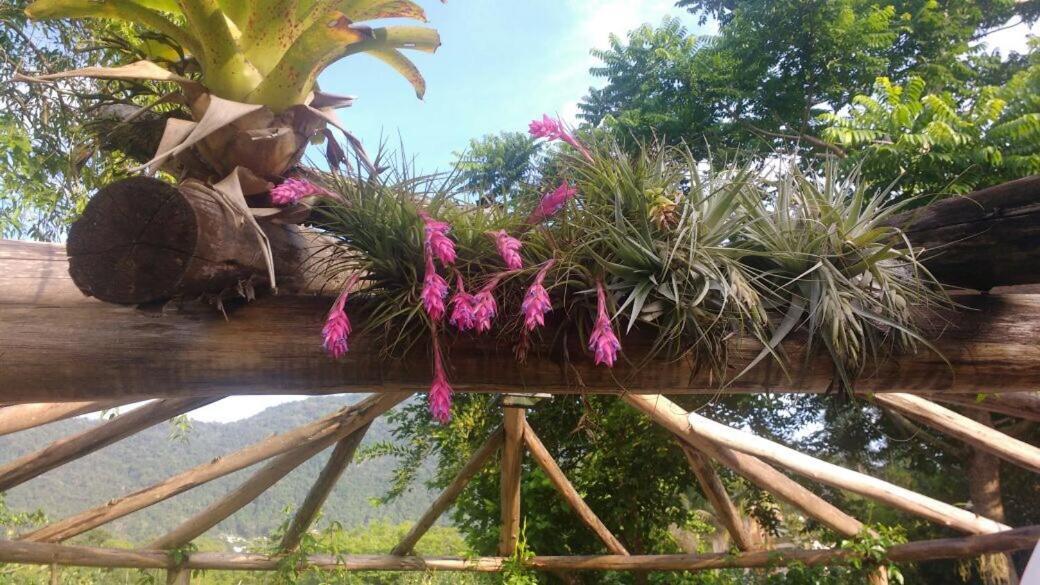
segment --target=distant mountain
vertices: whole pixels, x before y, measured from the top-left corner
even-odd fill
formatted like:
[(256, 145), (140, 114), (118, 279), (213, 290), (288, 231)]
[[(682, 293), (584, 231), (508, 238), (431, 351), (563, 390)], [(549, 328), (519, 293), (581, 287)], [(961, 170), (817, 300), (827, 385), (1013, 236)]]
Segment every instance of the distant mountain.
[[(18, 511), (44, 510), (50, 519), (57, 519), (90, 508), (272, 435), (315, 420), (362, 398), (353, 396), (316, 397), (268, 408), (254, 416), (231, 423), (194, 422), (186, 441), (170, 440), (171, 424), (164, 423), (47, 473), (6, 493), (9, 507)], [(386, 491), (395, 463), (392, 459), (380, 458), (349, 466), (323, 509), (323, 520), (337, 520), (347, 528), (380, 519), (393, 523), (416, 520), (434, 496), (421, 486), (388, 506), (374, 506), (370, 501)], [(253, 473), (262, 463), (164, 501), (105, 526), (105, 530), (140, 542), (159, 535), (227, 493)], [(299, 506), (328, 456), (332, 449), (299, 467), (261, 497), (213, 529), (209, 535), (232, 534), (247, 538), (266, 534), (284, 520), (285, 506)], [(55, 440), (99, 424), (95, 419), (75, 418), (0, 438), (0, 456), (5, 462), (38, 449)], [(362, 445), (391, 438), (384, 418), (374, 421)]]

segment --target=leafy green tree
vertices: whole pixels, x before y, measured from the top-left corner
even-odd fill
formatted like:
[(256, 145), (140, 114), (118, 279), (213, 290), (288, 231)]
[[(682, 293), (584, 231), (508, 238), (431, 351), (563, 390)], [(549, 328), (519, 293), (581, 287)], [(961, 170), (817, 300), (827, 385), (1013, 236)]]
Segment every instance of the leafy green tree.
[(712, 38), (694, 39), (676, 20), (667, 20), (657, 28), (645, 26), (628, 33), (627, 43), (613, 37), (609, 49), (593, 52), (603, 64), (591, 71), (607, 81), (603, 89), (592, 89), (580, 105), (582, 118), (589, 124), (610, 126), (623, 136), (643, 138), (655, 134), (703, 148), (770, 151), (779, 145), (793, 143), (813, 150), (835, 152), (834, 146), (820, 139), (818, 115), (850, 101), (854, 95), (869, 93), (876, 78), (884, 75), (899, 83), (916, 74), (937, 92), (1008, 79), (1023, 63), (1019, 58), (1003, 61), (972, 47), (981, 36), (1011, 19), (1035, 20), (1038, 8), (1035, 2), (952, 0), (897, 0), (881, 3), (870, 0), (680, 0), (679, 5), (718, 23), (720, 32)]
[(92, 191), (119, 176), (128, 167), (122, 155), (100, 150), (95, 134), (84, 123), (98, 105), (96, 82), (80, 80), (53, 84), (13, 83), (11, 78), (17, 73), (30, 75), (64, 70), (95, 64), (112, 64), (120, 58), (118, 52), (106, 46), (105, 38), (115, 37), (112, 27), (76, 22), (28, 23), (24, 13), (27, 0), (14, 0), (0, 6), (0, 105), (0, 236), (52, 240), (63, 234), (70, 220), (78, 214)]
[(539, 145), (525, 133), (517, 132), (504, 132), (470, 140), (469, 147), (464, 153), (456, 153), (458, 170), (465, 190), (478, 195), (482, 204), (501, 203), (515, 199), (533, 178), (535, 160), (540, 150)]
[(1030, 56), (1032, 64), (1015, 75), (1003, 86), (973, 89), (957, 94), (950, 92), (925, 93), (925, 80), (914, 76), (904, 85), (896, 85), (886, 78), (878, 78), (873, 94), (856, 96), (847, 111), (820, 116), (824, 124), (823, 137), (839, 145), (850, 154), (850, 160), (861, 167), (865, 177), (880, 185), (899, 181), (902, 193), (909, 195), (950, 193), (958, 194), (1040, 172), (1040, 51)]

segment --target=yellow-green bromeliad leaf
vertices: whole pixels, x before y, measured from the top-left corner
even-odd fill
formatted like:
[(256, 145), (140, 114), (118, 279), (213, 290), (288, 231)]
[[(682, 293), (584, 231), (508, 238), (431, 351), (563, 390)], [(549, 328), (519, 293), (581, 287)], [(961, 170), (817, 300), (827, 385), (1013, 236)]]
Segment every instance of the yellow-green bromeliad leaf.
[(439, 36), (435, 30), (421, 27), (389, 27), (373, 29), (353, 25), (346, 16), (338, 13), (338, 18), (327, 23), (318, 23), (301, 36), (249, 98), (249, 102), (266, 104), (277, 111), (304, 101), (311, 90), (319, 73), (332, 62), (349, 55), (365, 52), (380, 52), (375, 56), (389, 63), (412, 82), (421, 98), (425, 83), (415, 67), (402, 56), (388, 54), (402, 48), (431, 52), (435, 51), (440, 44)]
[(200, 63), (204, 85), (215, 95), (231, 100), (266, 105), (277, 111), (302, 103), (310, 93), (319, 73), (332, 62), (349, 55), (367, 51), (407, 78), (421, 98), (425, 90), (425, 82), (415, 65), (397, 50), (403, 48), (432, 52), (440, 45), (436, 30), (418, 27), (392, 27), (372, 29), (354, 24), (368, 19), (405, 18), (426, 21), (426, 14), (420, 6), (409, 0), (37, 0), (27, 10), (29, 17), (42, 19), (65, 18), (100, 18), (124, 20), (141, 24), (167, 36), (180, 45)]

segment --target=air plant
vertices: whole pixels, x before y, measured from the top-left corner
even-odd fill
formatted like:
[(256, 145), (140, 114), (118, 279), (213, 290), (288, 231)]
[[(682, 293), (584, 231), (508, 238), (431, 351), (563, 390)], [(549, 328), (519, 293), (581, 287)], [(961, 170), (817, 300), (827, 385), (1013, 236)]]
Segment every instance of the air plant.
[[(239, 165), (264, 178), (276, 179), (297, 162), (309, 142), (327, 135), (326, 124), (341, 126), (332, 109), (350, 105), (352, 98), (319, 93), (316, 88), (317, 76), (334, 61), (363, 52), (384, 61), (411, 83), (420, 99), (425, 91), (425, 82), (415, 65), (399, 50), (435, 51), (441, 42), (435, 29), (411, 26), (369, 27), (359, 23), (372, 19), (405, 18), (426, 21), (423, 8), (407, 0), (35, 0), (25, 11), (33, 19), (94, 18), (129, 21), (158, 33), (178, 47), (183, 55), (197, 64), (199, 79), (182, 78), (151, 61), (141, 61), (119, 68), (96, 67), (45, 76), (40, 79), (80, 76), (121, 79), (145, 79), (175, 82), (181, 86), (183, 103), (190, 108), (195, 124), (179, 120), (168, 126), (164, 142), (166, 152), (157, 153), (153, 168), (163, 164), (206, 179), (224, 177)], [(348, 135), (348, 141), (357, 146), (357, 140)]]
[[(806, 333), (811, 347), (831, 355), (843, 384), (852, 385), (857, 374), (888, 351), (912, 350), (929, 344), (918, 332), (920, 316), (949, 302), (899, 230), (884, 223), (899, 208), (883, 206), (884, 195), (869, 197), (854, 175), (838, 182), (831, 167), (809, 174), (789, 166), (768, 174), (755, 165), (718, 165), (697, 161), (686, 148), (647, 145), (628, 152), (609, 140), (585, 149), (590, 157), (570, 157), (558, 179), (566, 180), (568, 215), (547, 217), (532, 226), (530, 211), (517, 206), (479, 207), (452, 182), (390, 174), (376, 179), (329, 175), (331, 196), (322, 198), (318, 208), (328, 234), (336, 238), (344, 260), (329, 269), (359, 271), (369, 280), (367, 333), (384, 334), (387, 348), (405, 349), (431, 336), (494, 335), (523, 349), (532, 337), (541, 336), (546, 313), (554, 310), (560, 326), (577, 329), (593, 361), (616, 368), (625, 336), (637, 328), (653, 335), (654, 343), (647, 354), (626, 356), (637, 368), (655, 354), (694, 355), (717, 372), (720, 386), (735, 378), (726, 365), (726, 339), (750, 335), (764, 348), (754, 363), (767, 359), (787, 364), (780, 343), (796, 332)], [(454, 255), (451, 266), (434, 265), (430, 237), (446, 234), (449, 224)], [(508, 236), (508, 250), (522, 245), (523, 263), (518, 269), (503, 268), (502, 242)], [(452, 277), (434, 290), (424, 284), (426, 274), (448, 271)], [(433, 313), (423, 309), (424, 291), (437, 297)], [(447, 342), (438, 354), (443, 372), (450, 359)], [(662, 197), (669, 202), (662, 222)]]

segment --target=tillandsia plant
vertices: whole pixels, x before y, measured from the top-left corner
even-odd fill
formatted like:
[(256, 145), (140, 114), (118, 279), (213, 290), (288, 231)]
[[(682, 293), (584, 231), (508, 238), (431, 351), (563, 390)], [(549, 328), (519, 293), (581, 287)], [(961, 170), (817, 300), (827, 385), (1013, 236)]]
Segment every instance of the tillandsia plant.
[[(277, 179), (298, 162), (308, 144), (325, 136), (332, 141), (325, 124), (341, 127), (332, 110), (351, 104), (352, 98), (316, 92), (316, 78), (327, 66), (344, 57), (364, 52), (385, 62), (409, 81), (421, 99), (426, 85), (418, 69), (399, 49), (433, 52), (441, 43), (435, 29), (411, 26), (370, 27), (359, 23), (373, 19), (404, 18), (426, 21), (423, 8), (407, 0), (36, 0), (25, 11), (33, 19), (96, 18), (129, 21), (164, 36), (179, 55), (197, 65), (198, 80), (174, 74), (152, 61), (140, 61), (123, 67), (82, 69), (35, 79), (81, 76), (120, 79), (147, 79), (179, 83), (184, 104), (190, 108), (195, 124), (178, 120), (169, 126), (153, 166), (164, 165), (203, 179), (222, 178), (240, 166), (265, 179)], [(347, 133), (348, 140), (357, 148), (358, 142)], [(331, 153), (339, 148), (330, 143)]]
[(726, 165), (717, 170), (682, 147), (642, 146), (633, 154), (609, 140), (581, 142), (557, 120), (542, 118), (531, 125), (532, 135), (562, 141), (558, 173), (534, 205), (478, 206), (449, 178), (441, 180), (391, 172), (376, 180), (329, 174), (323, 184), (333, 194), (317, 207), (325, 232), (336, 238), (341, 252), (327, 270), (363, 274), (358, 296), (368, 318), (359, 333), (383, 335), (388, 353), (404, 352), (430, 335), (434, 366), (430, 405), (437, 420), (447, 421), (450, 410), (450, 344), (441, 338), (454, 335), (494, 335), (514, 343), (520, 360), (549, 317), (562, 326), (576, 327), (593, 361), (606, 368), (638, 358), (624, 355), (625, 336), (638, 327), (652, 333), (653, 346), (639, 357), (692, 355), (716, 371), (720, 385), (727, 383), (725, 340), (735, 335), (751, 335), (765, 347), (757, 360), (785, 361), (779, 344), (796, 330), (807, 332), (811, 345), (832, 356), (843, 386), (850, 388), (859, 372), (890, 350), (908, 350), (928, 343), (918, 331), (919, 317), (949, 301), (898, 229), (884, 223), (898, 208), (882, 206), (885, 195), (869, 196), (854, 176), (839, 182), (832, 167), (808, 175), (786, 165), (770, 172), (753, 165)]

